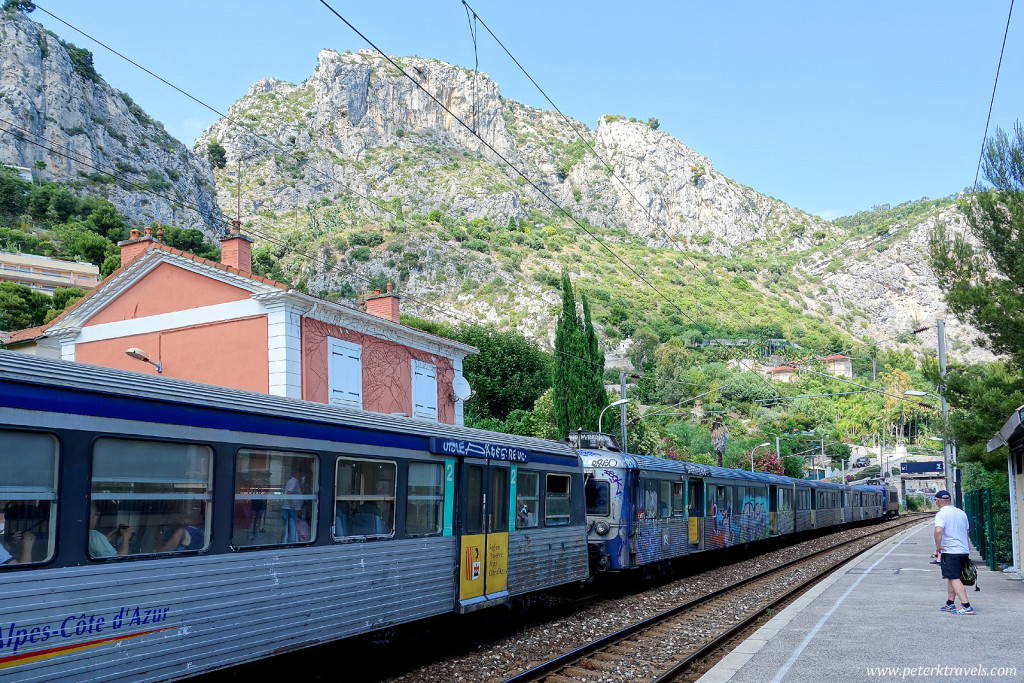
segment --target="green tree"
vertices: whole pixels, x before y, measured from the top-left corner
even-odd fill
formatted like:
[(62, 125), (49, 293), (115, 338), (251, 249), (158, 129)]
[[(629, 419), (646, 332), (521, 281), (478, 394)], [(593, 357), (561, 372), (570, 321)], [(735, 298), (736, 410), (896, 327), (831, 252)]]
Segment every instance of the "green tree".
[(31, 185), (21, 178), (14, 169), (6, 166), (0, 166), (0, 214), (6, 217), (15, 218), (20, 215), (26, 210), (28, 203), (28, 196)]
[(0, 330), (13, 331), (36, 326), (43, 324), (47, 312), (52, 305), (51, 298), (39, 292), (34, 292), (27, 286), (9, 282), (0, 282)]
[(85, 295), (85, 291), (78, 288), (56, 288), (51, 299), (51, 307), (44, 317), (44, 324), (51, 321), (76, 302)]
[(576, 310), (576, 300), (568, 273), (562, 273), (563, 308), (557, 322), (553, 368), (553, 404), (559, 439), (565, 437), (569, 431), (579, 429), (596, 430), (600, 412), (607, 403), (607, 396), (600, 381), (603, 375), (603, 355), (596, 347), (596, 337), (589, 315), (589, 306), (585, 305), (585, 319), (581, 320)]
[(90, 230), (114, 242), (126, 239), (126, 221), (117, 211), (113, 204), (105, 200), (101, 200), (92, 210), (85, 222)]
[(943, 290), (948, 308), (959, 318), (968, 321), (985, 335), (989, 348), (998, 354), (1009, 356), (1017, 367), (1024, 368), (1024, 131), (1018, 121), (1013, 138), (1000, 128), (985, 145), (984, 176), (993, 186), (962, 201), (961, 206), (978, 246), (973, 246), (963, 234), (951, 238), (945, 225), (939, 223), (929, 236), (929, 260)]
[(68, 42), (60, 41), (66, 51), (71, 61), (76, 72), (83, 77), (89, 80), (97, 83), (101, 81), (101, 77), (95, 70), (93, 60), (93, 54), (88, 50), (84, 48), (80, 48)]
[(463, 363), (463, 373), (473, 389), (473, 395), (466, 404), (467, 411), (475, 420), (486, 418), (505, 420), (516, 410), (531, 411), (537, 399), (551, 386), (551, 357), (537, 348), (535, 343), (514, 332), (501, 332), (494, 327), (467, 324), (460, 327), (454, 336), (456, 340), (476, 347), (481, 353), (466, 357)]
[(557, 440), (564, 438), (565, 434), (560, 433), (555, 414), (554, 401), (554, 389), (550, 388), (540, 396), (534, 404), (532, 421), (533, 431), (532, 435), (538, 438)]
[(3, 7), (3, 11), (21, 11), (25, 13), (30, 13), (36, 9), (35, 4), (29, 0), (5, 0)]
[(223, 169), (227, 163), (226, 149), (216, 140), (213, 140), (208, 143), (207, 150), (207, 156), (212, 166), (217, 169)]
[(199, 229), (189, 228), (179, 228), (172, 226), (164, 226), (164, 240), (170, 246), (212, 260), (220, 260), (220, 250), (213, 244), (206, 240), (206, 236)]

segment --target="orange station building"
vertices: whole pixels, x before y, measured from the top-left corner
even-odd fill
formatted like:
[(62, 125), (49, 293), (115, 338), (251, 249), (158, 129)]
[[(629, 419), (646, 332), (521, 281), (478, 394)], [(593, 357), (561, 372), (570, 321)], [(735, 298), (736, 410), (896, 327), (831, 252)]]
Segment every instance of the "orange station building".
[[(122, 267), (48, 325), (14, 333), (6, 343), (9, 349), (91, 364), (157, 374), (175, 378), (451, 424), (463, 425), (463, 404), (452, 387), (462, 384), (462, 360), (477, 349), (399, 323), (399, 298), (390, 288), (367, 299), (365, 311), (323, 300), (251, 272), (251, 240), (235, 229), (222, 240), (222, 258), (220, 263), (166, 246), (147, 229), (144, 236), (134, 229), (131, 239), (121, 242)], [(137, 348), (149, 356), (149, 364), (125, 353)]]

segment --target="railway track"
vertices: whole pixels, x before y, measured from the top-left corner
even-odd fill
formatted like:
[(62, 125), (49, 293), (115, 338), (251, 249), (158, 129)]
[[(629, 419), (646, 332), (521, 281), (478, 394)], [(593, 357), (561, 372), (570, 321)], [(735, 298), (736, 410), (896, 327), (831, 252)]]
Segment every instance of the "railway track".
[(678, 679), (697, 663), (711, 656), (724, 645), (752, 627), (764, 616), (792, 599), (844, 563), (874, 546), (880, 537), (889, 537), (897, 530), (924, 519), (928, 515), (912, 515), (903, 523), (838, 544), (763, 572), (667, 610), (530, 668), (506, 679), (504, 683), (590, 681), (604, 683), (617, 680), (666, 682)]

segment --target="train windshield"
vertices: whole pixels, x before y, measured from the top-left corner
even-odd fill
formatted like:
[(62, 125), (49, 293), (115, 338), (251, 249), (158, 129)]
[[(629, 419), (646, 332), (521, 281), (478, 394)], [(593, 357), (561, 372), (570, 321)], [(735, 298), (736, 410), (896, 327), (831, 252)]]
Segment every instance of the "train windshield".
[(586, 503), (587, 515), (606, 516), (610, 515), (610, 493), (609, 482), (588, 478), (586, 482)]

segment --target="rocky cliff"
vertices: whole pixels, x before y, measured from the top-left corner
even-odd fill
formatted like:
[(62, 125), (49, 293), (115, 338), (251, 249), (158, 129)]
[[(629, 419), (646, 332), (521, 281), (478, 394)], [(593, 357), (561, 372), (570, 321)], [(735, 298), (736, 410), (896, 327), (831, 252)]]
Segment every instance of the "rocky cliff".
[[(886, 338), (944, 316), (941, 295), (926, 260), (926, 233), (937, 219), (963, 230), (956, 209), (866, 235), (847, 234), (836, 225), (797, 210), (721, 175), (709, 160), (653, 125), (617, 116), (603, 116), (595, 129), (551, 111), (538, 110), (503, 98), (497, 85), (485, 75), (430, 59), (394, 58), (414, 83), (387, 60), (368, 51), (344, 54), (324, 49), (312, 77), (298, 86), (275, 79), (262, 79), (195, 143), (199, 153), (214, 139), (227, 148), (228, 166), (217, 173), (218, 200), (226, 213), (233, 213), (240, 197), (247, 229), (269, 236), (313, 230), (317, 258), (306, 258), (296, 271), (315, 291), (330, 292), (338, 282), (322, 264), (345, 252), (320, 235), (345, 229), (344, 221), (317, 222), (319, 208), (342, 205), (386, 223), (400, 210), (458, 217), (461, 226), (509, 224), (560, 245), (583, 237), (570, 221), (544, 218), (558, 215), (548, 196), (587, 225), (613, 232), (602, 239), (706, 254), (705, 271), (715, 272), (715, 258), (747, 259), (761, 265), (745, 277), (753, 289), (786, 309), (821, 319), (858, 337)], [(578, 265), (581, 256), (557, 255), (561, 263), (516, 257), (513, 264), (492, 255), (505, 249), (493, 240), (478, 249), (493, 257), (468, 256), (456, 227), (393, 239), (387, 251), (374, 249), (362, 264), (349, 262), (372, 279), (401, 279), (405, 293), (439, 298), (480, 319), (513, 325), (533, 336), (549, 339), (556, 300), (542, 272)], [(978, 359), (988, 356), (973, 345), (974, 331), (949, 320), (952, 352)], [(482, 297), (465, 283), (485, 282), (497, 272), (503, 282)], [(411, 274), (394, 255), (404, 251), (417, 257)], [(579, 276), (610, 279), (580, 264)], [(432, 93), (449, 111), (442, 109), (415, 84)], [(522, 171), (529, 183), (508, 167), (499, 155)], [(682, 269), (691, 270), (691, 262), (677, 258)]]
[(150, 118), (128, 95), (108, 85), (93, 69), (91, 54), (68, 45), (19, 12), (0, 12), (0, 163), (31, 168), (37, 178), (75, 183), (83, 193), (105, 196), (129, 219), (142, 225), (157, 220), (183, 227), (202, 229), (209, 234), (221, 229), (221, 213), (214, 199), (214, 178), (207, 160), (194, 154), (165, 131), (162, 125)]
[[(803, 240), (783, 230), (798, 223), (808, 236), (831, 232), (828, 223), (740, 185), (716, 172), (710, 160), (647, 124), (612, 116), (603, 117), (595, 130), (554, 112), (537, 110), (502, 98), (497, 85), (485, 75), (430, 59), (404, 58), (395, 60), (450, 111), (450, 115), (385, 59), (365, 52), (343, 54), (324, 49), (312, 77), (299, 86), (268, 78), (251, 86), (249, 95), (232, 106), (228, 115), (199, 138), (194, 149), (201, 152), (212, 139), (226, 146), (229, 162), (219, 182), (221, 206), (233, 206), (238, 161), (242, 159), (242, 199), (249, 212), (282, 211), (354, 190), (386, 201), (399, 196), (407, 209), (428, 212), (439, 207), (466, 217), (502, 221), (525, 219), (533, 207), (550, 213), (555, 207), (497, 158), (499, 154), (520, 169), (540, 190), (595, 226), (623, 226), (650, 239), (652, 244), (693, 243), (712, 253), (727, 254), (740, 245), (785, 234), (776, 249), (800, 250)], [(577, 136), (577, 130), (593, 149), (592, 153)], [(479, 138), (458, 122), (456, 116), (473, 129)]]

